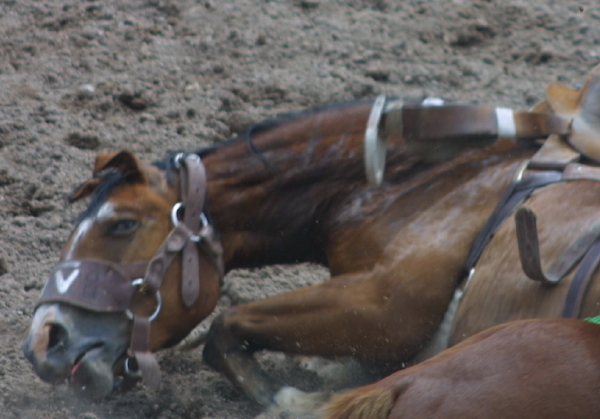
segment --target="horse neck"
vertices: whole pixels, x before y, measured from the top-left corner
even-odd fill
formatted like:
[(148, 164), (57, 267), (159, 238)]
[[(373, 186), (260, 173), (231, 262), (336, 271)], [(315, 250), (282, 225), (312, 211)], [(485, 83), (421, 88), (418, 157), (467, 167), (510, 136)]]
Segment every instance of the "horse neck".
[[(203, 157), (208, 173), (208, 204), (216, 227), (221, 234), (226, 268), (249, 267), (278, 263), (313, 262), (327, 264), (326, 254), (332, 230), (348, 224), (355, 224), (356, 220), (343, 221), (351, 202), (373, 202), (403, 195), (403, 189), (427, 187), (427, 178), (438, 179), (444, 174), (462, 170), (472, 162), (487, 161), (481, 164), (482, 172), (492, 163), (494, 156), (507, 156), (506, 146), (496, 150), (468, 152), (448, 162), (427, 164), (415, 157), (409, 157), (397, 150), (389, 151), (385, 179), (390, 183), (385, 190), (368, 185), (364, 171), (363, 150), (364, 130), (372, 104), (364, 102), (297, 118), (252, 136), (253, 152), (246, 141), (239, 139), (217, 149)], [(372, 215), (377, 216), (388, 205), (376, 205)], [(478, 169), (466, 170), (474, 175)], [(420, 177), (420, 181), (410, 182)]]
[(325, 263), (323, 244), (319, 241), (332, 201), (366, 185), (362, 150), (364, 131), (371, 106), (370, 102), (359, 102), (304, 114), (264, 130), (257, 130), (249, 137), (242, 137), (203, 156), (209, 180), (208, 199), (211, 215), (221, 236), (227, 268), (307, 261)]

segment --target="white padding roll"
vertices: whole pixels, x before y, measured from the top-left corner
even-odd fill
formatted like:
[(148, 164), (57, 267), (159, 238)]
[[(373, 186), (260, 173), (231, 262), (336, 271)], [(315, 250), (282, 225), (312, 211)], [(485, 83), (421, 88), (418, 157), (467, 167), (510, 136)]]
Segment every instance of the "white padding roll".
[(509, 108), (497, 107), (495, 110), (496, 114), (498, 129), (498, 138), (516, 138), (517, 133), (513, 110)]

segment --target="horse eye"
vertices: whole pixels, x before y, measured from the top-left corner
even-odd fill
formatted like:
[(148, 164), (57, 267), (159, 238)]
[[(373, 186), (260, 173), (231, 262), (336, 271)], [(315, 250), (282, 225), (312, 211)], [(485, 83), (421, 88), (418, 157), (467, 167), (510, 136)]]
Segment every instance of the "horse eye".
[(129, 234), (136, 230), (139, 225), (138, 221), (130, 219), (123, 219), (115, 222), (111, 224), (108, 228), (108, 233), (114, 235), (124, 235)]

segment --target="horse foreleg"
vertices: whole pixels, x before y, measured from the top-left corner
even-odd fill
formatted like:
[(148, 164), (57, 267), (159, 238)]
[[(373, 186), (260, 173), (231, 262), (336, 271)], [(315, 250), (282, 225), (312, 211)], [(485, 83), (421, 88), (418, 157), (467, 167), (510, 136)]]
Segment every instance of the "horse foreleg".
[[(324, 283), (295, 290), (269, 299), (233, 307), (221, 315), (212, 325), (204, 350), (204, 358), (209, 365), (222, 372), (250, 396), (263, 405), (267, 406), (273, 403), (273, 397), (280, 386), (264, 373), (253, 356), (254, 352), (265, 349), (289, 353), (329, 357), (351, 356), (364, 361), (397, 364), (414, 356), (432, 334), (443, 315), (443, 308), (438, 315), (431, 316), (432, 309), (424, 297), (418, 300), (408, 292), (400, 292), (372, 276), (362, 274), (334, 278)], [(436, 301), (433, 305), (441, 305)]]
[(273, 398), (280, 385), (276, 382), (263, 371), (253, 356), (254, 351), (250, 350), (246, 341), (233, 333), (226, 325), (225, 317), (222, 313), (212, 323), (203, 352), (203, 356), (207, 364), (218, 371), (222, 372), (228, 379), (237, 385), (250, 397), (264, 407), (268, 407), (273, 404)]

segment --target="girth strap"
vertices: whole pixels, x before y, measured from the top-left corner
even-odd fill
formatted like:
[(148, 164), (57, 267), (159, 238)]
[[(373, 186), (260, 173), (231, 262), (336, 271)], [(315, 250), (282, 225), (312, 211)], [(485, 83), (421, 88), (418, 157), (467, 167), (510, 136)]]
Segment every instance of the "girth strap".
[(569, 318), (577, 318), (579, 315), (582, 300), (586, 290), (593, 275), (596, 271), (600, 262), (600, 240), (597, 239), (587, 253), (581, 262), (577, 271), (573, 278), (566, 297), (565, 305), (563, 310), (562, 317)]

